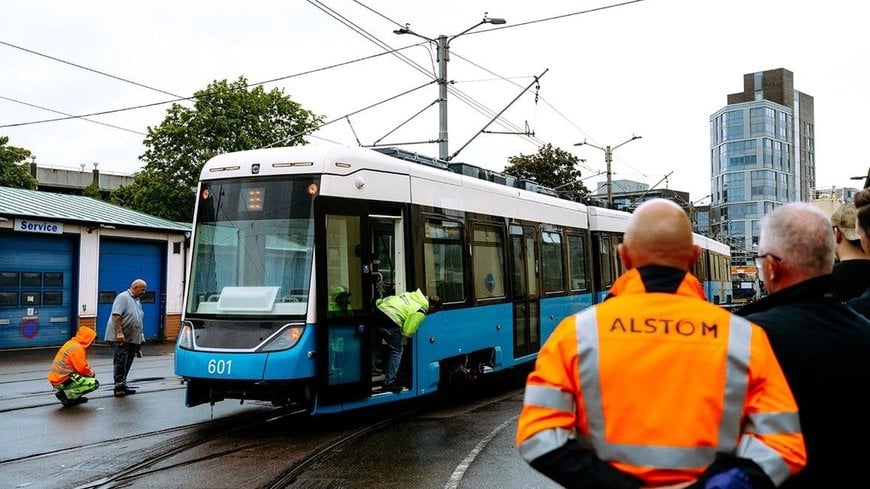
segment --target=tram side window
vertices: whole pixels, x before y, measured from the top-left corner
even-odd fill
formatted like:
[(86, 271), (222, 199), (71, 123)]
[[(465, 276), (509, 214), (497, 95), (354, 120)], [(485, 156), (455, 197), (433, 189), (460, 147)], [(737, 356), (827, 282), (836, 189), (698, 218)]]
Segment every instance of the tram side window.
[(709, 255), (709, 250), (701, 250), (701, 254), (695, 265), (695, 272), (696, 278), (702, 281), (706, 281), (710, 279), (707, 267), (707, 262)]
[(541, 233), (542, 251), (542, 277), (543, 289), (545, 293), (561, 292), (564, 291), (563, 256), (561, 234), (557, 232), (544, 231)]
[(569, 273), (570, 283), (570, 291), (576, 291), (585, 290), (587, 287), (587, 270), (585, 244), (583, 237), (578, 235), (567, 235)]
[(599, 247), (601, 270), (600, 269), (602, 286), (608, 289), (612, 284), (614, 276), (614, 266), (613, 261), (615, 257), (611, 255), (610, 237), (601, 237)]
[(474, 294), (476, 300), (487, 300), (505, 297), (505, 279), (504, 234), (501, 227), (477, 225), (473, 230), (473, 246), (472, 259)]
[(363, 308), (362, 280), (358, 271), (362, 269), (362, 258), (359, 253), (361, 240), (360, 229), (360, 217), (354, 216), (327, 215), (326, 239), (327, 267), (326, 271), (328, 296), (327, 314), (331, 316), (350, 316)]
[(447, 303), (461, 302), (465, 300), (464, 290), (463, 231), (461, 223), (453, 221), (438, 219), (427, 219), (425, 224), (424, 237), (424, 278), (426, 287), (425, 294), (437, 294)]

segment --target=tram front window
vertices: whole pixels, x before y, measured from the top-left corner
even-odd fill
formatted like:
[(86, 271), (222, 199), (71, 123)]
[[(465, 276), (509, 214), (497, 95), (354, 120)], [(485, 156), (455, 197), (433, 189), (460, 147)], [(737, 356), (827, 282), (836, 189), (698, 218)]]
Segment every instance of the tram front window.
[(312, 195), (308, 191), (310, 185), (319, 183), (309, 178), (281, 178), (283, 179), (238, 180), (203, 184), (196, 218), (191, 269), (191, 280), (187, 300), (187, 315), (297, 315), (306, 313), (313, 251)]

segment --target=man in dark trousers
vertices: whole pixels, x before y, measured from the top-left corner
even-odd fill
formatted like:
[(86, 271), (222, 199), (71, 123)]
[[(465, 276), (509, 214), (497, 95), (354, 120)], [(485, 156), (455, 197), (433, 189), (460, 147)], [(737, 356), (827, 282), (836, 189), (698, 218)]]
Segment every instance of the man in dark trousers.
[(141, 279), (136, 279), (131, 284), (130, 288), (117, 295), (113, 303), (111, 314), (103, 340), (113, 342), (114, 397), (120, 397), (135, 394), (137, 390), (131, 389), (127, 386), (127, 377), (135, 357), (140, 355), (141, 344), (144, 340), (143, 327), (144, 313), (139, 299), (146, 291), (146, 282)]
[(834, 238), (828, 217), (818, 207), (805, 203), (788, 203), (762, 218), (756, 264), (771, 295), (741, 309), (738, 313), (762, 327), (766, 332), (797, 402), (801, 428), (805, 438), (808, 462), (805, 468), (782, 484), (783, 489), (808, 488), (855, 488), (868, 486), (864, 464), (870, 459), (870, 419), (867, 415), (870, 405), (870, 322), (847, 305), (835, 294), (832, 272), (834, 257)]

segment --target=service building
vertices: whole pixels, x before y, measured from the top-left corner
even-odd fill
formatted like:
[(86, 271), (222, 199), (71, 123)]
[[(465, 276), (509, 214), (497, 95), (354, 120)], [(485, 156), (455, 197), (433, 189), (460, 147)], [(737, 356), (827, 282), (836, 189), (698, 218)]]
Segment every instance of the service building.
[(95, 328), (102, 339), (115, 296), (127, 289), (134, 279), (141, 278), (147, 282), (147, 290), (141, 299), (145, 316), (144, 333), (147, 339), (168, 339), (176, 337), (180, 324), (190, 224), (173, 222), (127, 209), (88, 197), (0, 187), (0, 349), (53, 346), (60, 345), (72, 336), (80, 325)]

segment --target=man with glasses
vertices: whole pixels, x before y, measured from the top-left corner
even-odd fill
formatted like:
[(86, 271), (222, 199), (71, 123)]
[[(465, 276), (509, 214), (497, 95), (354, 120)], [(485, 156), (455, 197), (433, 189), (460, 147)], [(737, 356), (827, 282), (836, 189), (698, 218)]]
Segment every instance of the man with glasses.
[(769, 295), (741, 309), (738, 314), (761, 326), (765, 330), (797, 402), (801, 427), (806, 442), (808, 461), (805, 469), (783, 483), (782, 488), (867, 487), (867, 476), (863, 465), (870, 457), (870, 445), (864, 442), (870, 435), (870, 404), (866, 400), (870, 394), (870, 322), (843, 302), (835, 293), (832, 273), (835, 242), (828, 216), (817, 207), (806, 203), (790, 203), (776, 209), (762, 219), (756, 263)]

